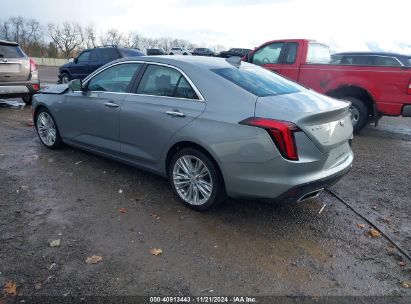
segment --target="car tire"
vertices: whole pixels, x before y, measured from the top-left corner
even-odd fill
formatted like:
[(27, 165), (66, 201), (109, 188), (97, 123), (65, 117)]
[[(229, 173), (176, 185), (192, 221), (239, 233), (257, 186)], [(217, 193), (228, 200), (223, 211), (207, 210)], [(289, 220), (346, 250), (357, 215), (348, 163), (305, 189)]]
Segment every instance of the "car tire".
[(174, 55), (174, 53), (169, 53), (169, 55)]
[(349, 109), (351, 113), (352, 122), (353, 124), (353, 128), (356, 133), (360, 131), (365, 127), (369, 120), (369, 114), (370, 114), (365, 104), (359, 99), (355, 97), (349, 96), (341, 98), (343, 99), (351, 102), (351, 105)]
[(63, 142), (60, 135), (57, 125), (52, 115), (46, 108), (42, 107), (36, 112), (35, 116), (34, 125), (40, 140), (44, 146), (50, 149), (57, 149), (63, 147)]
[(22, 97), (23, 102), (27, 105), (31, 105), (32, 103), (32, 99), (33, 95), (27, 95)]
[(71, 80), (71, 78), (69, 74), (67, 73), (62, 73), (61, 76), (61, 83), (64, 84), (69, 83)]
[(217, 165), (213, 160), (202, 151), (192, 148), (183, 148), (172, 156), (169, 168), (169, 176), (171, 188), (180, 202), (192, 209), (199, 211), (206, 211), (224, 201), (226, 197), (223, 180)]
[(183, 55), (189, 55), (187, 53), (183, 53)]

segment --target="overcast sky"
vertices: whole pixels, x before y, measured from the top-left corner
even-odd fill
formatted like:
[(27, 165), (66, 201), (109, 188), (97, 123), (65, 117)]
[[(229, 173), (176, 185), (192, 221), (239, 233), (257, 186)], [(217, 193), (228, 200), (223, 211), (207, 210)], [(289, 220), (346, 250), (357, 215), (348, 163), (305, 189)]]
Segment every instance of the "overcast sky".
[(329, 44), (335, 51), (363, 51), (370, 50), (392, 51), (411, 54), (411, 28), (410, 24), (411, 0), (239, 0), (143, 0), (72, 0), (68, 1), (48, 0), (0, 0), (0, 19), (16, 16), (38, 19), (43, 25), (52, 22), (73, 21), (86, 25), (92, 22), (100, 32), (113, 27), (125, 32), (134, 31), (146, 36), (153, 37), (167, 36), (189, 40), (199, 45), (207, 46), (220, 44), (227, 47), (242, 47), (253, 48), (268, 40), (287, 38), (310, 38)]

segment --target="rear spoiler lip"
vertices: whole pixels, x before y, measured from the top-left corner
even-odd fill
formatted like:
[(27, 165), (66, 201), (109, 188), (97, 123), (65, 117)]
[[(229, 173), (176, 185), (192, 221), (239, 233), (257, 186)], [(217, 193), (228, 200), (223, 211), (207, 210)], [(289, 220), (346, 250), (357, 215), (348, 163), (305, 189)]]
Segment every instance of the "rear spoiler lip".
[(20, 45), (16, 42), (3, 40), (0, 40), (0, 45), (6, 45), (13, 46), (17, 46)]

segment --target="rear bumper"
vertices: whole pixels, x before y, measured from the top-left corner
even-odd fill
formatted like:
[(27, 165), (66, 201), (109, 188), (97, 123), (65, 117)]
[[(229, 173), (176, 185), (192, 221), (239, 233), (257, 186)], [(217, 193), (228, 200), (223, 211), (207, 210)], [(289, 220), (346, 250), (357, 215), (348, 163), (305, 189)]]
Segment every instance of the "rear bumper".
[(28, 81), (26, 82), (14, 82), (0, 83), (0, 97), (5, 98), (18, 97), (36, 94), (40, 88), (40, 82), (38, 81)]
[(285, 162), (280, 159), (275, 159), (270, 162), (260, 165), (254, 163), (241, 172), (236, 171), (232, 168), (228, 170), (235, 173), (225, 177), (224, 175), (227, 193), (231, 197), (258, 198), (267, 199), (289, 203), (296, 202), (306, 199), (313, 196), (324, 189), (336, 183), (340, 179), (350, 170), (353, 160), (353, 153), (350, 151), (342, 157), (337, 162), (329, 167), (325, 161), (313, 162), (304, 164), (300, 163), (293, 164), (289, 162), (284, 168), (281, 163)]
[(311, 182), (295, 186), (279, 197), (275, 199), (284, 203), (291, 203), (298, 202), (314, 197), (319, 194), (325, 189), (333, 185), (339, 181), (344, 175), (350, 171), (351, 165), (350, 166), (341, 171), (336, 174), (329, 176), (328, 177)]

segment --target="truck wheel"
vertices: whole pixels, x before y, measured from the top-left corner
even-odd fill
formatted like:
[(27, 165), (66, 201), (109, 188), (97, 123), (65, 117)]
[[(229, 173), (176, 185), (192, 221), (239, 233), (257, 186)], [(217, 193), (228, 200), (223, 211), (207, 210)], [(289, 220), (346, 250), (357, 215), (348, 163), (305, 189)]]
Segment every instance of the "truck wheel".
[(32, 95), (27, 95), (22, 97), (23, 102), (27, 105), (31, 105), (32, 103)]
[(354, 132), (358, 132), (365, 127), (369, 120), (369, 112), (365, 104), (359, 99), (355, 97), (354, 97), (349, 96), (341, 98), (343, 99), (351, 102), (351, 105), (349, 109), (351, 113), (351, 119), (353, 126)]
[(61, 82), (62, 84), (66, 84), (70, 82), (71, 79), (69, 74), (67, 73), (62, 73), (61, 76)]

